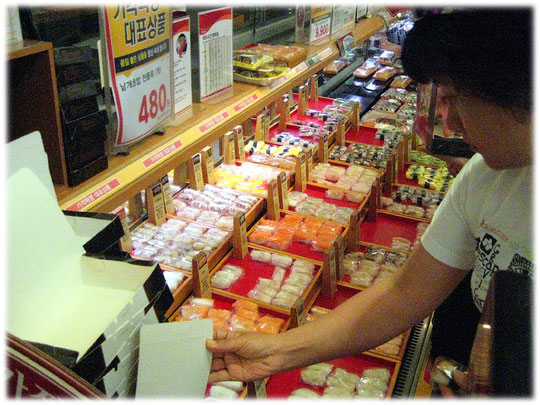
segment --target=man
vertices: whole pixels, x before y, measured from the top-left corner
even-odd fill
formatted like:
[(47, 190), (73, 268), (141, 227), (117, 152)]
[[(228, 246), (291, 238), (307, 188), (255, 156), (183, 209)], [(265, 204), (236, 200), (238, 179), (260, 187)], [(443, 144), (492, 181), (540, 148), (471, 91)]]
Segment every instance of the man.
[(396, 276), (375, 285), (356, 295), (320, 319), (278, 335), (218, 333), (215, 340), (207, 342), (207, 346), (214, 354), (209, 381), (232, 380), (249, 381), (315, 363), (359, 353), (377, 346), (405, 331), (430, 314), (453, 290), (472, 268), (471, 289), (475, 305), (481, 311), (493, 271), (511, 271), (532, 274), (532, 222), (531, 193), (533, 150), (532, 146), (531, 77), (531, 11), (527, 9), (473, 10), (472, 11), (427, 16), (417, 22), (409, 34), (403, 47), (402, 60), (406, 74), (421, 82), (436, 81), (444, 103), (448, 104), (447, 124), (452, 131), (460, 133), (477, 153), (461, 171), (426, 232), (419, 247), (413, 251)]

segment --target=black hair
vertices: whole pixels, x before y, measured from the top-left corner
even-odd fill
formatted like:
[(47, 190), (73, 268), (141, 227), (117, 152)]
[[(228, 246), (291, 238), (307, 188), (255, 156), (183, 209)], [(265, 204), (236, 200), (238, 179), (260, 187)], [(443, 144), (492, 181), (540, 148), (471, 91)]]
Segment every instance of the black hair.
[(515, 107), (530, 111), (532, 107), (532, 8), (494, 8), (462, 10), (446, 14), (427, 15), (417, 21), (405, 39), (401, 56), (405, 73), (420, 83), (434, 82), (451, 83), (457, 90), (504, 107)]

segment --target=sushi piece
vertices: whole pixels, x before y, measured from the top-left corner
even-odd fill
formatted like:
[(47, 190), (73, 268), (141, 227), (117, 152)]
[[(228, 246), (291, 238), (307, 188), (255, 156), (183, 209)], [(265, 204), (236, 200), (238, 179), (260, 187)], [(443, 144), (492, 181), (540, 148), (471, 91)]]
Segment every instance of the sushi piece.
[(251, 259), (257, 261), (265, 263), (269, 263), (271, 259), (271, 253), (257, 250), (252, 250), (251, 253)]
[(353, 398), (353, 392), (349, 391), (349, 390), (334, 386), (326, 387), (323, 393), (323, 398), (327, 398), (346, 399)]
[(243, 299), (242, 299), (235, 301), (232, 305), (233, 309), (242, 309), (254, 312), (258, 312), (258, 306), (256, 303)]
[(315, 386), (323, 386), (328, 376), (332, 371), (334, 365), (327, 363), (318, 363), (307, 367), (301, 370), (301, 378), (304, 383)]
[(281, 268), (286, 269), (292, 265), (293, 259), (289, 257), (277, 254), (272, 254), (271, 257), (270, 263), (277, 267)]
[(304, 388), (300, 388), (292, 392), (290, 396), (287, 398), (292, 399), (320, 399), (321, 397), (318, 393), (312, 390)]
[(238, 398), (238, 393), (234, 390), (222, 385), (215, 384), (210, 387), (209, 397), (217, 399), (225, 399), (229, 400)]
[(388, 369), (384, 368), (369, 368), (371, 369), (367, 369), (362, 373), (362, 377), (371, 378), (376, 378), (385, 382), (387, 384), (390, 378), (390, 372)]

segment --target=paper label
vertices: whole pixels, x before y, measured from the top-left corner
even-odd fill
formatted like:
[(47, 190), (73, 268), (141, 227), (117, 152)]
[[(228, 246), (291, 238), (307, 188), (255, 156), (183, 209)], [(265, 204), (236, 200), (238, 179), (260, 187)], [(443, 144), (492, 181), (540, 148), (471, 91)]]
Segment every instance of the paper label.
[(293, 314), (295, 318), (295, 322), (297, 326), (300, 326), (306, 323), (306, 318), (305, 303), (303, 299), (299, 298), (296, 302), (294, 307), (292, 308), (294, 309)]
[(204, 253), (200, 253), (194, 257), (192, 262), (193, 268), (194, 290), (196, 296), (203, 298), (211, 298), (212, 295), (210, 282), (209, 277), (209, 270), (206, 256)]
[(157, 225), (162, 225), (165, 221), (165, 213), (161, 183), (159, 183), (150, 187), (150, 193), (151, 205), (148, 207), (150, 220)]
[(240, 259), (244, 258), (248, 254), (247, 232), (246, 228), (245, 217), (243, 213), (237, 213), (234, 218), (233, 243), (233, 257)]
[(196, 190), (202, 190), (204, 187), (204, 182), (201, 165), (201, 154), (197, 154), (192, 157), (191, 163), (192, 161), (193, 179), (189, 179), (195, 183), (190, 187)]
[(278, 184), (280, 196), (280, 208), (285, 210), (289, 210), (288, 195), (288, 189), (287, 176), (285, 172), (281, 172), (279, 176), (279, 180)]
[(166, 175), (161, 178), (162, 191), (164, 202), (164, 208), (166, 213), (169, 214), (175, 214), (175, 207), (173, 202), (172, 193), (170, 187), (168, 176), (169, 175)]

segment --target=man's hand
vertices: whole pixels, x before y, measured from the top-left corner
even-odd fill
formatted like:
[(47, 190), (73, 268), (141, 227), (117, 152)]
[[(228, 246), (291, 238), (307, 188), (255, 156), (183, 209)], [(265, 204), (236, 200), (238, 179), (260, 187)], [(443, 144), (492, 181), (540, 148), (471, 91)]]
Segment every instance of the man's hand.
[(252, 333), (232, 332), (224, 330), (218, 330), (214, 332), (214, 340), (207, 340), (206, 345), (208, 349), (213, 353), (213, 358), (211, 367), (211, 371), (208, 382), (211, 383), (221, 381), (250, 381), (262, 379), (275, 373), (279, 370), (283, 362), (276, 353), (274, 341), (276, 335), (272, 335), (257, 333)]

